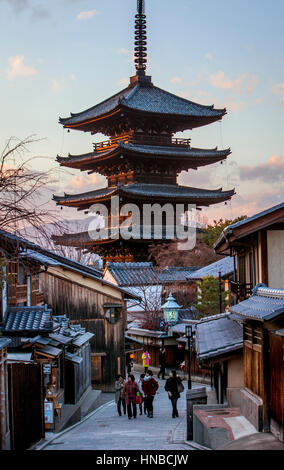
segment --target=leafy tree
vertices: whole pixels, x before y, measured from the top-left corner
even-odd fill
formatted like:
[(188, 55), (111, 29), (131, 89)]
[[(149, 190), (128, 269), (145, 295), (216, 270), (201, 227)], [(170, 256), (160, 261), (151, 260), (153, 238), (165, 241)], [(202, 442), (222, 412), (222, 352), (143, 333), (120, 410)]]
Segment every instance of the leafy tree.
[[(197, 282), (198, 296), (198, 302), (195, 307), (199, 313), (200, 317), (204, 317), (208, 315), (212, 315), (220, 313), (219, 287), (219, 279), (217, 279), (212, 276), (208, 276)], [(230, 304), (230, 299), (227, 300), (228, 292), (224, 288), (224, 284), (222, 281), (222, 307), (223, 313), (228, 305)]]
[(209, 247), (213, 247), (215, 243), (218, 239), (223, 231), (227, 226), (238, 222), (247, 218), (247, 216), (240, 216), (235, 219), (231, 220), (225, 219), (224, 221), (222, 218), (217, 221), (215, 219), (213, 225), (208, 225), (206, 229), (203, 230), (203, 234), (202, 239)]

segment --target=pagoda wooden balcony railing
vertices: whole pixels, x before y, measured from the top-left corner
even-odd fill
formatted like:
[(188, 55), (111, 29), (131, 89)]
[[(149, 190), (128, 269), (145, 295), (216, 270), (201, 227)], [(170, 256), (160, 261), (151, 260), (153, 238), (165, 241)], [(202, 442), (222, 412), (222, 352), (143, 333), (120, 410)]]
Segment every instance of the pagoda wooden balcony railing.
[(176, 146), (190, 147), (191, 139), (174, 138), (169, 136), (137, 134), (126, 134), (104, 141), (98, 143), (94, 143), (93, 146), (95, 152), (99, 152), (116, 147), (119, 142), (129, 143), (133, 143), (149, 145)]
[(240, 282), (230, 281), (230, 289), (232, 294), (236, 295), (238, 301), (242, 301), (246, 299), (251, 296), (252, 292), (252, 284), (250, 283), (244, 283)]

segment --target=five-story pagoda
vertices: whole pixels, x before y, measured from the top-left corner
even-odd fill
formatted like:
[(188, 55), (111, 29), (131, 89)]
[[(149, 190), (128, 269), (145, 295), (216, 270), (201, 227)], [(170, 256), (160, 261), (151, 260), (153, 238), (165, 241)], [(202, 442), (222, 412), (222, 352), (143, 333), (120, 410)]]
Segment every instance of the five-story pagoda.
[[(68, 118), (59, 118), (64, 128), (93, 133), (104, 133), (109, 139), (100, 143), (95, 143), (91, 153), (80, 155), (70, 155), (66, 158), (58, 156), (57, 161), (63, 166), (104, 175), (107, 179), (108, 187), (76, 195), (53, 196), (58, 205), (77, 208), (86, 212), (96, 204), (104, 204), (111, 212), (111, 201), (116, 195), (120, 206), (127, 204), (136, 204), (143, 215), (143, 205), (148, 204), (194, 204), (199, 208), (222, 202), (231, 198), (235, 191), (209, 190), (177, 185), (177, 177), (181, 171), (193, 169), (225, 160), (230, 153), (230, 149), (220, 151), (216, 148), (207, 150), (191, 147), (190, 139), (179, 139), (174, 137), (175, 133), (206, 125), (222, 119), (227, 109), (214, 109), (214, 106), (204, 106), (176, 96), (157, 87), (152, 82), (151, 77), (146, 75), (147, 55), (146, 17), (144, 10), (144, 0), (138, 0), (138, 11), (135, 17), (135, 57), (136, 75), (130, 78), (129, 86), (110, 98), (80, 113), (73, 114)], [(73, 246), (91, 251), (101, 256), (104, 261), (140, 261), (148, 258), (148, 246), (154, 242), (159, 244), (165, 239), (163, 229), (160, 239), (153, 239), (153, 230), (143, 235), (141, 219), (141, 238), (112, 237), (109, 229), (103, 239), (95, 239), (87, 232), (54, 236), (55, 243), (68, 246)], [(120, 216), (116, 218), (109, 217), (109, 228), (115, 219), (119, 228), (128, 216)]]

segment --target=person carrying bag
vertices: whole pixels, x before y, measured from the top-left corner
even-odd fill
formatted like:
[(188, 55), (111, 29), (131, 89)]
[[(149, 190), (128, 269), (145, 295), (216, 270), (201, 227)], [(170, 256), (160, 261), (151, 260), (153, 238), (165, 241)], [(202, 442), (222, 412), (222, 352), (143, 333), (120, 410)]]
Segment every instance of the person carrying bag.
[(184, 387), (181, 381), (180, 377), (177, 376), (175, 370), (170, 371), (170, 376), (167, 380), (165, 385), (165, 389), (168, 393), (169, 399), (171, 400), (172, 406), (172, 418), (179, 417), (178, 411), (177, 408), (177, 402), (180, 397), (180, 393), (184, 392)]

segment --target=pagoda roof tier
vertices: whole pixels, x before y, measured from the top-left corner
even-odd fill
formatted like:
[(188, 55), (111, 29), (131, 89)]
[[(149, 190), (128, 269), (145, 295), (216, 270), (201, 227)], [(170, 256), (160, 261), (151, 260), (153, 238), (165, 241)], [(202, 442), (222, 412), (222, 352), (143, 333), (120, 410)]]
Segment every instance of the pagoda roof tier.
[(108, 164), (117, 157), (122, 156), (145, 158), (152, 158), (163, 160), (167, 159), (172, 161), (173, 157), (177, 161), (183, 161), (189, 166), (186, 168), (195, 168), (218, 162), (226, 159), (231, 152), (230, 148), (224, 150), (210, 149), (202, 149), (190, 147), (184, 147), (179, 145), (173, 146), (141, 145), (141, 144), (119, 142), (117, 146), (103, 151), (90, 153), (79, 155), (70, 155), (66, 157), (57, 156), (57, 161), (63, 166), (85, 170), (90, 170), (95, 168), (97, 164), (101, 165), (104, 161)]
[(76, 207), (81, 210), (89, 208), (92, 204), (110, 200), (111, 196), (121, 196), (125, 200), (135, 200), (137, 203), (146, 201), (155, 203), (159, 201), (164, 203), (171, 201), (178, 203), (196, 204), (200, 206), (207, 206), (225, 201), (231, 198), (235, 193), (234, 189), (227, 191), (222, 191), (222, 188), (215, 190), (200, 189), (186, 186), (163, 184), (153, 184), (135, 183), (127, 185), (119, 185), (115, 187), (110, 187), (85, 193), (73, 195), (66, 194), (62, 197), (53, 195), (53, 199), (59, 205), (72, 207)]
[(206, 125), (221, 119), (226, 113), (226, 109), (214, 109), (214, 105), (202, 105), (175, 95), (159, 88), (153, 85), (151, 81), (140, 81), (138, 77), (135, 83), (131, 82), (128, 87), (104, 101), (86, 110), (79, 113), (71, 113), (71, 116), (67, 118), (59, 118), (59, 122), (66, 128), (70, 128), (95, 133), (110, 126), (110, 122), (114, 122), (117, 117), (120, 124), (124, 117), (131, 120), (131, 117), (139, 116), (139, 120), (144, 118), (171, 121), (171, 127), (173, 131), (189, 129)]
[[(87, 249), (94, 246), (100, 246), (117, 244), (121, 244), (121, 242), (127, 245), (130, 244), (149, 244), (156, 240), (157, 240), (156, 235), (155, 237), (154, 227), (151, 227), (151, 232), (150, 236), (143, 234), (144, 227), (142, 225), (140, 228), (140, 238), (132, 238), (125, 240), (119, 236), (116, 238), (113, 237), (113, 233), (110, 228), (107, 233), (108, 237), (109, 238), (95, 239), (91, 237), (88, 231), (68, 234), (68, 233), (61, 235), (52, 235), (52, 240), (57, 244), (76, 247), (81, 249), (86, 248)], [(168, 226), (162, 226), (162, 231), (161, 238), (158, 238), (162, 242), (168, 242), (174, 238), (170, 238), (167, 234)], [(187, 241), (187, 235), (185, 234), (184, 239), (179, 241)], [(183, 228), (185, 233), (187, 231)], [(176, 236), (176, 230), (175, 233), (175, 238)], [(191, 234), (192, 228), (190, 232)]]

